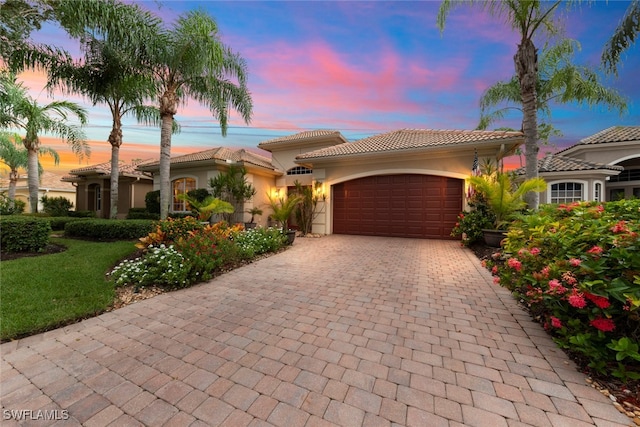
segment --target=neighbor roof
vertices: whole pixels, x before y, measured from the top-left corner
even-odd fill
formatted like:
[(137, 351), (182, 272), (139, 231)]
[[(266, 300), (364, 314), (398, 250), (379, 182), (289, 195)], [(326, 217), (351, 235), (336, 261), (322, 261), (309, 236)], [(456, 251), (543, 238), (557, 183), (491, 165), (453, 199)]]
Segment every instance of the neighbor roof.
[(577, 147), (587, 145), (591, 145), (613, 143), (623, 142), (640, 141), (640, 126), (613, 126), (581, 140), (578, 143), (563, 150), (559, 151), (559, 153), (575, 149)]
[[(63, 176), (49, 171), (45, 171), (39, 175), (40, 180), (39, 187), (41, 189), (54, 189), (60, 191), (68, 191), (75, 192), (75, 188), (72, 183), (62, 181)], [(28, 178), (26, 174), (20, 174), (18, 183), (16, 188), (28, 188), (27, 178)], [(9, 184), (9, 179), (0, 179), (0, 189), (4, 190), (8, 188)]]
[[(223, 147), (219, 147), (203, 151), (174, 157), (172, 157), (170, 162), (172, 165), (193, 162), (212, 160), (239, 162), (243, 162), (273, 170), (275, 169), (269, 158), (251, 152), (244, 149), (234, 150)], [(155, 168), (159, 166), (159, 161), (156, 160), (139, 165), (138, 168), (142, 170), (147, 170)]]
[(301, 160), (336, 157), (382, 152), (396, 152), (421, 148), (450, 146), (478, 142), (520, 139), (524, 136), (521, 132), (496, 131), (444, 130), (422, 129), (402, 129), (395, 131), (376, 135), (350, 143), (346, 143), (298, 155), (296, 159)]
[[(80, 177), (91, 175), (111, 176), (111, 161), (103, 163), (70, 170), (68, 175), (61, 178), (65, 181), (72, 181), (76, 180)], [(119, 166), (119, 175), (136, 178), (143, 178), (150, 179), (151, 177), (147, 174), (136, 169), (142, 162), (140, 161), (133, 161), (129, 163), (120, 162)]]
[(257, 147), (267, 150), (275, 146), (284, 145), (295, 143), (303, 142), (306, 140), (312, 140), (334, 136), (343, 141), (348, 142), (338, 130), (312, 130), (297, 133), (295, 134), (276, 138), (259, 143)]
[[(543, 158), (538, 160), (538, 172), (561, 172), (584, 171), (604, 170), (621, 171), (625, 169), (621, 166), (592, 162), (556, 154), (549, 154)], [(519, 175), (525, 175), (525, 168), (523, 167), (514, 171)]]

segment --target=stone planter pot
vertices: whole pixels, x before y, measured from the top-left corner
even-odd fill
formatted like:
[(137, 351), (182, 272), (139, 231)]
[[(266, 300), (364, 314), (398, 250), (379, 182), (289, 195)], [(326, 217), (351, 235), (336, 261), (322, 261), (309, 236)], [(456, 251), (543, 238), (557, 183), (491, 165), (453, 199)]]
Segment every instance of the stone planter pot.
[(483, 229), (483, 235), (485, 243), (488, 246), (498, 248), (501, 246), (501, 242), (506, 236), (506, 230)]
[(296, 231), (294, 230), (290, 230), (286, 231), (288, 245), (292, 245), (295, 239), (296, 235)]

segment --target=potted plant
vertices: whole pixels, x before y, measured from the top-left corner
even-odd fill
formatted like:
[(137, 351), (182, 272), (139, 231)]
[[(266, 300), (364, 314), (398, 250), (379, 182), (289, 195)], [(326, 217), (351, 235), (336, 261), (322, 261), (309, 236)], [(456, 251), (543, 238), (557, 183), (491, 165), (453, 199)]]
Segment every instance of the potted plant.
[(245, 228), (248, 229), (254, 228), (256, 227), (256, 223), (254, 221), (255, 216), (257, 215), (261, 215), (263, 214), (263, 210), (257, 207), (254, 207), (245, 211), (250, 214), (251, 218), (249, 222), (245, 223)]
[(496, 172), (490, 175), (474, 176), (470, 177), (470, 182), (484, 197), (490, 211), (494, 216), (493, 229), (483, 229), (485, 243), (490, 246), (499, 247), (502, 240), (506, 232), (505, 226), (513, 217), (518, 212), (522, 210), (526, 207), (526, 202), (522, 199), (525, 194), (532, 191), (541, 192), (546, 189), (546, 182), (541, 178), (536, 178), (527, 180), (519, 184), (514, 184), (509, 173), (501, 172)]
[(209, 222), (213, 214), (228, 214), (233, 213), (234, 209), (232, 205), (211, 195), (206, 197), (201, 201), (185, 193), (183, 193), (176, 196), (181, 200), (188, 202), (193, 212), (197, 214), (199, 220), (203, 222)]
[(287, 235), (289, 244), (292, 244), (295, 238), (295, 230), (289, 230), (288, 223), (289, 218), (296, 207), (302, 200), (301, 196), (294, 195), (290, 195), (286, 198), (274, 198), (267, 194), (270, 206), (273, 212), (270, 216), (273, 220), (281, 224), (281, 229), (282, 233)]

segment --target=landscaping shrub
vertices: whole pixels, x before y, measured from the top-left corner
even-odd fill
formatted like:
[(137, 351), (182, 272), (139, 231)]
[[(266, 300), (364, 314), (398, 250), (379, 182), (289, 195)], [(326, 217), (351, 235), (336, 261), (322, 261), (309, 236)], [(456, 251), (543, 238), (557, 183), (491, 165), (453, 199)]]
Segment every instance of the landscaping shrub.
[(96, 216), (96, 212), (94, 211), (84, 210), (82, 211), (69, 211), (68, 214), (70, 217), (79, 218), (95, 218)]
[(495, 216), (490, 210), (481, 193), (476, 192), (469, 202), (470, 210), (459, 214), (457, 222), (451, 232), (451, 237), (460, 237), (463, 245), (468, 246), (479, 241), (483, 241), (483, 229), (494, 229)]
[(47, 196), (42, 196), (40, 200), (41, 200), (43, 207), (43, 212), (51, 216), (55, 216), (60, 217), (69, 215), (69, 211), (74, 207), (73, 203), (66, 198), (61, 196), (51, 198)]
[(175, 248), (184, 255), (188, 265), (188, 273), (189, 281), (193, 283), (210, 279), (214, 273), (226, 264), (231, 264), (238, 260), (237, 247), (232, 241), (218, 233), (212, 225), (207, 227), (189, 232), (187, 236), (178, 239), (175, 244)]
[(263, 254), (269, 252), (274, 252), (286, 245), (287, 241), (286, 235), (282, 233), (280, 229), (274, 228), (266, 228), (259, 227), (252, 229), (248, 229), (243, 232), (237, 234), (233, 239), (238, 246), (240, 256), (245, 259), (250, 259), (257, 255)]
[(24, 201), (17, 199), (12, 199), (7, 196), (3, 193), (0, 193), (0, 215), (12, 215), (19, 214), (23, 213), (26, 205)]
[(211, 195), (207, 189), (203, 188), (199, 188), (186, 192), (189, 197), (194, 199), (200, 202), (203, 202), (207, 197)]
[(511, 225), (502, 252), (486, 263), (495, 276), (494, 281), (510, 289), (519, 300), (529, 308), (534, 318), (543, 324), (561, 347), (584, 360), (593, 371), (602, 374), (609, 373), (624, 380), (640, 378), (640, 227), (640, 200), (625, 200), (606, 204), (588, 203), (543, 206), (537, 214), (522, 217)]
[(67, 223), (75, 221), (82, 221), (84, 218), (78, 218), (66, 216), (59, 217), (47, 217), (46, 220), (50, 222), (51, 230), (56, 231), (61, 231), (65, 230), (65, 227)]
[(49, 221), (36, 217), (14, 216), (0, 217), (0, 246), (4, 252), (34, 252), (39, 251), (45, 248), (49, 242), (49, 235), (51, 231), (51, 227)]
[(85, 219), (87, 220), (69, 222), (65, 226), (65, 235), (69, 237), (85, 238), (93, 240), (126, 240), (139, 238), (148, 234), (153, 230), (154, 222), (150, 220), (126, 220), (94, 219)]
[(140, 238), (140, 242), (136, 246), (142, 249), (146, 249), (149, 245), (157, 246), (164, 244), (168, 246), (172, 244), (180, 238), (187, 238), (190, 232), (196, 230), (203, 229), (204, 225), (193, 217), (189, 216), (190, 217), (176, 219), (170, 218), (161, 221), (155, 222), (153, 230), (146, 236)]
[(130, 208), (127, 214), (126, 219), (144, 219), (159, 220), (161, 216), (157, 213), (153, 213), (149, 212), (146, 208)]
[(114, 268), (111, 274), (116, 286), (120, 286), (130, 284), (135, 284), (137, 288), (152, 285), (175, 287), (184, 287), (189, 284), (188, 279), (189, 270), (185, 261), (185, 257), (172, 246), (166, 246), (162, 244), (158, 246), (150, 246), (143, 256), (130, 260), (124, 261)]
[(145, 195), (145, 202), (146, 210), (151, 213), (155, 213), (160, 214), (160, 190), (157, 190), (149, 192)]

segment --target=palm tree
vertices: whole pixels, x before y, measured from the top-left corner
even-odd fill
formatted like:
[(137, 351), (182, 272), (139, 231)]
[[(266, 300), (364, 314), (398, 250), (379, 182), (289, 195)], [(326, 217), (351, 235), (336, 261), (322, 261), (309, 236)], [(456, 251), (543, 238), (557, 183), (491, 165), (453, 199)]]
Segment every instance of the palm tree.
[[(11, 90), (11, 94), (16, 95), (6, 99), (9, 103), (7, 109), (15, 126), (22, 129), (26, 132), (23, 143), (28, 152), (28, 162), (27, 166), (29, 195), (31, 212), (36, 213), (37, 207), (39, 184), (38, 157), (41, 146), (39, 134), (43, 132), (59, 137), (69, 145), (76, 156), (81, 159), (90, 155), (90, 150), (81, 127), (87, 120), (87, 113), (85, 109), (75, 103), (67, 101), (54, 101), (45, 105), (39, 105), (37, 101), (33, 99), (24, 92)], [(81, 126), (67, 123), (70, 114), (78, 118)], [(20, 85), (14, 80), (13, 85)]]
[[(627, 110), (626, 99), (615, 90), (604, 87), (599, 81), (598, 75), (588, 67), (573, 65), (572, 60), (576, 49), (581, 48), (576, 40), (564, 39), (558, 44), (543, 49), (538, 62), (538, 76), (536, 84), (538, 112), (543, 119), (538, 124), (538, 136), (540, 140), (547, 142), (551, 134), (561, 134), (548, 121), (551, 117), (551, 106), (552, 102), (567, 103), (574, 102), (591, 106), (601, 104), (617, 109), (621, 114)], [(505, 117), (508, 112), (513, 109), (522, 111), (522, 100), (517, 76), (513, 76), (509, 81), (501, 81), (486, 89), (480, 100), (481, 118), (477, 129), (486, 130), (490, 124)], [(493, 110), (497, 106), (506, 104), (506, 106)]]
[(170, 201), (170, 160), (172, 127), (179, 105), (190, 97), (207, 106), (220, 125), (222, 135), (226, 136), (230, 108), (235, 109), (248, 124), (252, 113), (252, 100), (246, 84), (247, 72), (245, 61), (221, 42), (217, 25), (213, 18), (201, 11), (191, 11), (179, 17), (172, 28), (158, 32), (155, 37), (147, 42), (150, 57), (143, 60), (147, 68), (153, 72), (158, 94), (161, 120), (160, 177), (161, 218), (167, 218)]
[[(537, 68), (538, 64), (537, 49), (533, 39), (543, 31), (552, 34), (557, 31), (553, 21), (554, 12), (562, 2), (558, 0), (552, 2), (536, 0), (488, 0), (479, 2), (482, 8), (494, 16), (506, 19), (507, 23), (520, 34), (520, 39), (514, 59), (516, 73), (519, 85), (523, 114), (522, 129), (525, 141), (526, 179), (538, 178), (537, 155), (539, 150), (538, 143), (538, 127), (537, 112), (538, 108), (537, 93)], [(441, 4), (437, 18), (437, 24), (442, 32), (447, 16), (453, 6), (461, 3), (450, 0), (444, 0)], [(539, 195), (535, 192), (531, 192), (526, 195), (527, 205), (533, 209), (537, 209), (539, 202)], [(467, 3), (476, 3), (471, 0)]]
[(617, 75), (617, 67), (620, 60), (620, 55), (634, 44), (640, 30), (640, 0), (632, 0), (627, 9), (625, 15), (614, 33), (605, 46), (602, 56), (602, 63), (609, 72)]

